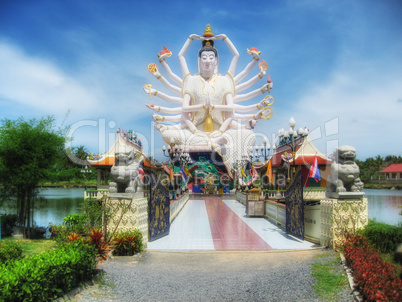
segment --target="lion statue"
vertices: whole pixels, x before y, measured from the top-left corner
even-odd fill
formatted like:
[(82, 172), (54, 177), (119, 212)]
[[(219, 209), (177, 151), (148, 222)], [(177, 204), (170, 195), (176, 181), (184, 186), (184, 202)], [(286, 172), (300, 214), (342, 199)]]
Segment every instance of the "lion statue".
[(361, 192), (363, 188), (363, 183), (360, 178), (360, 170), (358, 166), (355, 161), (356, 155), (356, 151), (354, 147), (348, 146), (339, 146), (335, 151), (333, 161), (331, 165), (331, 173), (327, 181), (327, 192), (334, 192), (338, 193), (343, 192)]
[(109, 193), (131, 193), (142, 192), (141, 178), (139, 174), (139, 167), (142, 156), (139, 159), (139, 152), (133, 149), (130, 150), (116, 151), (115, 156), (115, 162), (111, 169), (111, 177), (112, 181), (109, 185)]

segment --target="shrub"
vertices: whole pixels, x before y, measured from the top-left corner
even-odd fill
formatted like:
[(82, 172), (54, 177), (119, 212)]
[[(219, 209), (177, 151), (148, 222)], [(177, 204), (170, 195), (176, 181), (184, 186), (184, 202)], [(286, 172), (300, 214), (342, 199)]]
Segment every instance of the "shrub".
[(0, 241), (0, 263), (4, 263), (10, 261), (18, 260), (23, 258), (22, 253), (23, 250), (21, 244), (18, 243), (13, 241)]
[(401, 301), (402, 297), (402, 280), (397, 276), (395, 267), (392, 265), (382, 260), (379, 251), (369, 246), (363, 235), (354, 235), (348, 234), (343, 246), (345, 258), (353, 271), (354, 279), (363, 297), (369, 301)]
[(131, 231), (122, 233), (115, 235), (112, 241), (113, 251), (113, 255), (122, 256), (131, 256), (139, 252), (141, 252), (143, 248), (142, 243), (142, 233), (138, 230)]
[(394, 226), (383, 223), (377, 222), (371, 219), (368, 224), (364, 229), (362, 233), (369, 242), (372, 245), (382, 253), (391, 253), (395, 251), (398, 244), (402, 243), (402, 226)]
[(51, 238), (55, 240), (58, 245), (60, 246), (69, 241), (69, 237), (73, 234), (77, 234), (79, 236), (84, 237), (88, 235), (89, 229), (87, 225), (87, 221), (88, 221), (86, 216), (81, 214), (72, 214), (66, 216), (63, 221), (63, 225), (54, 225), (50, 224)]
[(9, 237), (12, 235), (13, 229), (13, 228), (16, 224), (17, 219), (17, 215), (13, 214), (2, 214), (1, 217), (1, 237)]
[(81, 205), (81, 209), (85, 214), (88, 218), (89, 226), (95, 228), (100, 228), (102, 225), (102, 207), (101, 202), (98, 202), (98, 200), (91, 198), (86, 198), (88, 199), (84, 199)]
[(106, 243), (103, 239), (103, 234), (100, 230), (93, 229), (90, 236), (89, 237), (89, 244), (93, 245), (95, 248), (97, 252), (97, 257), (99, 258), (100, 262), (107, 259), (107, 254), (109, 250), (107, 246), (106, 247)]
[(96, 251), (92, 246), (84, 244), (78, 241), (74, 241), (56, 249), (38, 254), (23, 260), (15, 261), (12, 266), (4, 264), (0, 264), (0, 288), (2, 288), (2, 295), (1, 299), (4, 301), (48, 301), (57, 297), (77, 286), (84, 281), (90, 279), (93, 275), (96, 264), (95, 255)]
[(87, 234), (88, 226), (88, 219), (86, 215), (80, 214), (71, 214), (66, 216), (63, 220), (63, 225), (67, 227), (70, 232), (73, 232), (78, 234), (83, 235)]

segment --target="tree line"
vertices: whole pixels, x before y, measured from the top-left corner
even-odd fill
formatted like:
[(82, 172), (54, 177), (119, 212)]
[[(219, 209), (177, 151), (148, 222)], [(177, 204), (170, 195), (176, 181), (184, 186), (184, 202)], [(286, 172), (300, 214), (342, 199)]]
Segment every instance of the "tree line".
[[(65, 148), (66, 138), (66, 129), (56, 128), (54, 117), (46, 117), (39, 119), (33, 119), (26, 121), (22, 117), (15, 120), (5, 119), (1, 121), (0, 130), (0, 208), (6, 200), (15, 204), (17, 211), (17, 225), (21, 227), (25, 237), (30, 238), (31, 232), (34, 224), (33, 217), (35, 206), (35, 202), (38, 198), (38, 188), (42, 182), (51, 182), (70, 181), (76, 179), (83, 179), (81, 172), (82, 167), (79, 167), (70, 160), (67, 155), (70, 151), (77, 157), (85, 160), (88, 154), (85, 148), (81, 146), (70, 150)], [(96, 177), (95, 173), (90, 173), (90, 177)]]
[(371, 179), (379, 179), (380, 176), (383, 180), (385, 176), (379, 172), (392, 164), (402, 163), (402, 156), (389, 155), (384, 158), (379, 155), (375, 157), (368, 157), (365, 161), (355, 160), (360, 169), (360, 177), (364, 183), (369, 183)]

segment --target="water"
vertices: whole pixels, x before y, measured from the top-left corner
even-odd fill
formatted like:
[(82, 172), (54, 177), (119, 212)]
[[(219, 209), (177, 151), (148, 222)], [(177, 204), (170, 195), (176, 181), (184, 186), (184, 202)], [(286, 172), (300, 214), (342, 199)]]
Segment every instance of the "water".
[[(80, 204), (82, 203), (84, 196), (84, 188), (45, 188), (41, 190), (39, 195), (43, 198), (37, 200), (35, 204), (34, 221), (37, 226), (48, 227), (49, 223), (56, 224), (62, 224), (64, 217), (70, 214), (75, 214), (80, 213)], [(13, 203), (7, 203), (0, 211), (2, 213), (15, 213), (15, 204), (13, 209)]]
[(402, 205), (402, 190), (384, 190), (368, 189), (364, 189), (365, 196), (368, 200), (368, 209), (369, 219), (374, 219), (378, 222), (386, 223), (391, 225), (395, 225), (402, 224), (402, 215), (399, 215), (399, 213), (402, 209), (397, 207)]
[[(84, 193), (84, 188), (46, 188), (41, 190), (40, 194), (43, 198), (43, 200), (37, 202), (34, 214), (34, 220), (37, 226), (48, 227), (49, 223), (56, 224), (62, 224), (64, 217), (70, 214), (80, 213), (80, 205), (83, 199)], [(402, 191), (398, 190), (384, 190), (364, 189), (365, 195), (368, 200), (369, 219), (376, 219), (376, 221), (394, 225), (402, 224), (402, 216), (398, 214), (402, 209), (397, 207), (402, 204)], [(3, 212), (11, 213), (10, 204), (8, 207), (4, 207), (0, 212), (5, 213)]]

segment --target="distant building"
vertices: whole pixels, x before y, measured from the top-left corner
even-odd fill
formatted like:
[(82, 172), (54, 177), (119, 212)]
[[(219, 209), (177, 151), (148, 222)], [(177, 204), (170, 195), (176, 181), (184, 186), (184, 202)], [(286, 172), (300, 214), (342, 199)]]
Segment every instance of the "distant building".
[(402, 163), (400, 164), (393, 164), (389, 166), (381, 171), (379, 172), (385, 174), (385, 178), (387, 183), (402, 183)]

